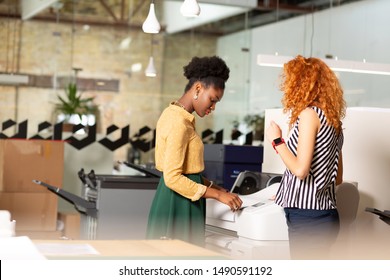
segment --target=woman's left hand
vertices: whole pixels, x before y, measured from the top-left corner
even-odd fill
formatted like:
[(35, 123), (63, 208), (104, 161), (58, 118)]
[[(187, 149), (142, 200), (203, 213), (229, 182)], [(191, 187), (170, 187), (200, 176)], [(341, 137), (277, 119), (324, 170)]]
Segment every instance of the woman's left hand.
[(271, 144), (273, 140), (277, 138), (282, 137), (282, 131), (278, 124), (277, 124), (273, 121), (271, 121), (269, 127), (267, 128), (266, 135), (267, 140), (268, 140)]

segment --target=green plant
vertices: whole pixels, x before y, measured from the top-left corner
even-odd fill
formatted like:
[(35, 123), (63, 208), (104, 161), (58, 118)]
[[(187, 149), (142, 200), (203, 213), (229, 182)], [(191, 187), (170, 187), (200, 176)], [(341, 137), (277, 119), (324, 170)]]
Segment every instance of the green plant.
[(263, 141), (264, 137), (264, 123), (265, 119), (264, 116), (257, 114), (255, 114), (251, 115), (249, 114), (245, 116), (243, 120), (249, 127), (252, 127), (254, 134), (254, 139)]
[(72, 115), (78, 115), (81, 121), (82, 115), (94, 114), (97, 110), (96, 104), (93, 104), (94, 97), (82, 98), (82, 95), (78, 93), (77, 85), (74, 83), (69, 83), (65, 89), (65, 97), (60, 96), (62, 95), (57, 95), (59, 102), (55, 104), (55, 112), (65, 115), (65, 119), (69, 120)]

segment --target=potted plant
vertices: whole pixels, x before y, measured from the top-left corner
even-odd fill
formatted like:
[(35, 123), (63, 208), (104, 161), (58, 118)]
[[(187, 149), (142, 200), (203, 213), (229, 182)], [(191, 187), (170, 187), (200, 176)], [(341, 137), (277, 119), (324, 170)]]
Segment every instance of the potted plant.
[(57, 95), (59, 101), (55, 105), (55, 111), (57, 114), (59, 121), (63, 121), (65, 125), (69, 124), (73, 125), (82, 123), (83, 119), (83, 116), (87, 117), (91, 115), (95, 115), (98, 110), (97, 106), (93, 103), (94, 97), (83, 98), (82, 94), (78, 93), (77, 85), (74, 83), (69, 83), (65, 89), (65, 96)]
[(235, 120), (231, 123), (233, 124), (233, 128), (231, 132), (231, 140), (237, 140), (242, 134), (239, 130), (239, 121), (237, 120)]
[(264, 141), (264, 123), (265, 119), (264, 116), (258, 114), (254, 114), (252, 115), (248, 114), (243, 119), (247, 126), (252, 128), (253, 132), (253, 139), (256, 140)]

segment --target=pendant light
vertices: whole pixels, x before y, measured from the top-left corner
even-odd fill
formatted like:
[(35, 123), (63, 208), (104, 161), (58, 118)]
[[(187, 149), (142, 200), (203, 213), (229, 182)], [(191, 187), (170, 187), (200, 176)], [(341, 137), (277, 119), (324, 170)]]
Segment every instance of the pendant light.
[(145, 76), (150, 77), (155, 77), (157, 76), (157, 72), (155, 67), (154, 64), (154, 60), (153, 56), (150, 56), (149, 61), (149, 63), (145, 71)]
[(155, 77), (157, 76), (157, 72), (154, 64), (153, 51), (153, 43), (154, 45), (153, 39), (153, 35), (151, 35), (151, 53), (149, 58), (149, 62), (147, 68), (145, 70), (145, 76), (150, 77)]
[(200, 7), (196, 0), (184, 0), (183, 4), (181, 6), (180, 11), (183, 16), (188, 17), (195, 17), (199, 16), (200, 12)]
[(143, 31), (146, 33), (150, 33), (155, 34), (160, 32), (161, 27), (159, 23), (155, 13), (155, 9), (154, 0), (152, 0), (150, 6), (149, 12), (147, 17), (142, 26)]

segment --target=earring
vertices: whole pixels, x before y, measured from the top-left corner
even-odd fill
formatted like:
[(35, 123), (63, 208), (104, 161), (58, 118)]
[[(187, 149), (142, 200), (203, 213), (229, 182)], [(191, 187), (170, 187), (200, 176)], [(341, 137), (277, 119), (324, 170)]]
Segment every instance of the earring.
[(198, 95), (194, 95), (193, 99), (194, 97), (194, 100), (196, 100), (198, 99)]

